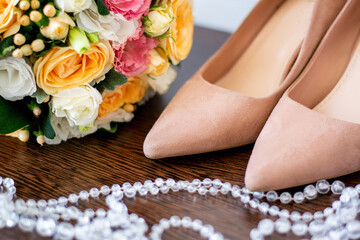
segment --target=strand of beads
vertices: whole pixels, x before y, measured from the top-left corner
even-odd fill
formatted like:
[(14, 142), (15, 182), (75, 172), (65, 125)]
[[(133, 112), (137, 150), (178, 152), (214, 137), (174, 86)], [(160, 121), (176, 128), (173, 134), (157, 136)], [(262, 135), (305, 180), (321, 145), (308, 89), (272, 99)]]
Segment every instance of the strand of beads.
[[(298, 192), (292, 198), (290, 193), (283, 193), (279, 196), (273, 190), (267, 193), (257, 192), (251, 192), (244, 187), (224, 183), (217, 179), (213, 180), (207, 178), (202, 181), (198, 179), (191, 181), (175, 181), (171, 179), (164, 180), (159, 178), (154, 181), (148, 180), (143, 183), (137, 182), (133, 184), (125, 183), (121, 186), (115, 183), (112, 187), (103, 186), (99, 189), (93, 188), (88, 191), (82, 191), (77, 194), (73, 193), (66, 197), (62, 196), (57, 199), (43, 200), (31, 200), (14, 199), (16, 191), (13, 180), (9, 178), (0, 179), (0, 228), (19, 226), (23, 231), (35, 232), (41, 236), (64, 240), (71, 239), (149, 239), (145, 234), (149, 228), (144, 219), (133, 213), (129, 215), (127, 207), (122, 201), (124, 197), (133, 199), (138, 193), (140, 196), (166, 194), (170, 191), (177, 192), (181, 190), (202, 195), (210, 194), (214, 196), (220, 193), (224, 195), (228, 194), (262, 213), (279, 218), (275, 223), (269, 219), (260, 221), (257, 229), (253, 229), (250, 235), (252, 239), (261, 239), (276, 232), (281, 233), (287, 233), (291, 231), (298, 236), (303, 236), (308, 233), (315, 239), (319, 236), (336, 236), (329, 239), (335, 239), (342, 234), (346, 234), (351, 238), (360, 237), (360, 223), (355, 220), (359, 206), (358, 195), (360, 191), (360, 184), (353, 188), (346, 188), (342, 182), (336, 181), (330, 186), (328, 182), (324, 180), (317, 182), (316, 187), (312, 185), (305, 187), (304, 192)], [(157, 224), (153, 226), (149, 235), (150, 239), (156, 240), (160, 239), (163, 232), (171, 227), (181, 227), (194, 230), (203, 237), (210, 240), (223, 240), (224, 236), (220, 233), (215, 231), (211, 225), (203, 225), (200, 220), (193, 220), (188, 217), (173, 216), (169, 219), (163, 219)], [(321, 212), (301, 214), (295, 211), (290, 214), (286, 209), (281, 210), (276, 206), (271, 206), (266, 202), (260, 202), (260, 199), (265, 198), (270, 202), (278, 200), (283, 203), (288, 203), (292, 201), (299, 203), (303, 202), (305, 198), (311, 200), (315, 198), (317, 194), (325, 194), (331, 189), (334, 194), (342, 194), (339, 201), (335, 201), (332, 206)], [(94, 210), (90, 208), (81, 212), (75, 205), (81, 200), (86, 201), (90, 198), (98, 198), (103, 196), (108, 207), (107, 211), (103, 209)], [(299, 200), (302, 193), (304, 197)]]

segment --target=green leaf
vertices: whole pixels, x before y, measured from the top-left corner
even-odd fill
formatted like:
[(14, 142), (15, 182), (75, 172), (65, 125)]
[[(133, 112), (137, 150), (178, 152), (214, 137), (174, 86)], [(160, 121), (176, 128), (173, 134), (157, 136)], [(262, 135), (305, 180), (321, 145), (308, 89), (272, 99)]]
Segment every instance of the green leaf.
[(97, 8), (98, 6), (98, 11), (100, 14), (101, 15), (106, 16), (104, 15), (109, 15), (110, 13), (110, 12), (107, 7), (103, 1), (104, 0), (96, 0)]
[(110, 124), (110, 128), (109, 130), (104, 128), (98, 129), (105, 132), (113, 133), (117, 133), (116, 132), (118, 128), (118, 123), (114, 122), (111, 122)]
[(35, 98), (36, 98), (36, 102), (39, 104), (43, 103), (43, 102), (49, 95), (47, 93), (46, 94), (44, 90), (38, 87), (36, 92), (31, 96)]
[(40, 28), (44, 26), (47, 26), (49, 23), (49, 18), (47, 17), (41, 12), (42, 16), (41, 20), (37, 22), (34, 23)]
[(50, 121), (52, 112), (46, 107), (44, 107), (41, 116), (43, 117), (41, 117), (39, 122), (41, 131), (43, 132), (46, 137), (50, 139), (54, 139), (56, 135), (54, 130), (52, 126)]
[(27, 126), (31, 124), (32, 122), (30, 111), (26, 110), (26, 104), (20, 101), (15, 102), (7, 101), (1, 97), (0, 98), (0, 134), (8, 134), (14, 132)]
[(13, 42), (13, 36), (11, 36), (4, 39), (4, 40), (0, 42), (0, 58), (2, 58), (6, 57), (10, 55), (13, 49), (14, 51), (15, 47), (15, 46)]
[(106, 89), (113, 91), (118, 86), (125, 84), (127, 81), (128, 80), (126, 76), (118, 72), (117, 72), (113, 69), (111, 69), (106, 75), (104, 80), (97, 84), (96, 88), (101, 92)]

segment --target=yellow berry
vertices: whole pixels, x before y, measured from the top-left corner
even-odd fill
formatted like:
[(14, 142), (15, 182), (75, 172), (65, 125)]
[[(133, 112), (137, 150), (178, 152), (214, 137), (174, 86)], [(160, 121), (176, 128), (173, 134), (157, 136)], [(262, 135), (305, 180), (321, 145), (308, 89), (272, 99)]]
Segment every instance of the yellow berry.
[(38, 9), (40, 6), (40, 1), (36, 0), (31, 0), (31, 8), (34, 9)]
[(30, 25), (31, 22), (29, 16), (25, 15), (24, 15), (19, 19), (19, 23), (23, 26), (27, 26)]
[(22, 58), (23, 56), (23, 54), (21, 50), (19, 49), (15, 49), (14, 51), (13, 49), (12, 55), (13, 57), (18, 58)]
[(19, 7), (20, 9), (25, 11), (29, 9), (30, 7), (30, 2), (26, 0), (21, 0), (19, 4)]
[(34, 52), (39, 52), (43, 50), (44, 50), (45, 46), (44, 42), (42, 41), (44, 40), (38, 39), (34, 40), (31, 44), (31, 47)]
[(15, 34), (13, 38), (14, 44), (19, 46), (23, 45), (26, 41), (26, 39), (24, 35), (20, 33), (16, 33), (18, 34)]
[(24, 56), (28, 56), (32, 55), (33, 51), (31, 48), (30, 44), (26, 44), (24, 45), (20, 48)]
[(55, 16), (56, 12), (56, 10), (54, 6), (50, 4), (48, 4), (44, 6), (43, 11), (44, 15), (50, 18)]
[(128, 104), (125, 104), (123, 108), (124, 108), (125, 111), (130, 112), (134, 112), (136, 110), (136, 106), (135, 106), (132, 104), (126, 103)]
[(33, 113), (36, 118), (40, 116), (41, 112), (42, 112), (40, 108), (36, 106), (35, 108), (34, 106)]
[(36, 138), (37, 143), (41, 145), (42, 147), (45, 142), (45, 138), (44, 135), (41, 135)]
[(39, 22), (42, 18), (42, 16), (40, 12), (35, 10), (34, 10), (30, 12), (30, 17), (31, 21), (35, 22)]
[(18, 133), (18, 139), (23, 142), (27, 142), (28, 141), (30, 136), (29, 135), (29, 131), (27, 130), (20, 130)]

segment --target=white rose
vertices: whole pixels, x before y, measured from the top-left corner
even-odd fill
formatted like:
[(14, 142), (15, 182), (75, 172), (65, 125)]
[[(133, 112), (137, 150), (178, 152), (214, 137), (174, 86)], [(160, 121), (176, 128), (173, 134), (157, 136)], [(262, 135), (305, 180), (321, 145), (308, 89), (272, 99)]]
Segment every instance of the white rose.
[(8, 57), (0, 60), (0, 94), (4, 99), (12, 101), (20, 100), (24, 98), (25, 96), (29, 96), (33, 94), (36, 90), (36, 84), (34, 74), (31, 68), (23, 58)]
[(135, 114), (127, 112), (122, 109), (117, 110), (117, 111), (110, 113), (103, 117), (96, 120), (91, 128), (85, 131), (80, 131), (79, 126), (70, 126), (68, 120), (64, 117), (56, 117), (55, 114), (52, 114), (50, 121), (56, 135), (54, 139), (50, 139), (46, 138), (45, 140), (47, 144), (59, 144), (63, 141), (67, 141), (68, 139), (75, 138), (81, 138), (85, 136), (93, 133), (102, 128), (109, 131), (111, 129), (110, 122), (127, 122), (131, 121)]
[(148, 81), (150, 86), (152, 89), (160, 94), (163, 94), (167, 92), (171, 84), (175, 79), (177, 75), (176, 71), (173, 68), (169, 67), (167, 71), (164, 74), (157, 77), (152, 77), (154, 76), (148, 77)]
[(55, 40), (61, 40), (65, 39), (68, 35), (69, 30), (70, 26), (74, 28), (75, 24), (69, 15), (65, 13), (64, 13), (56, 17), (50, 18), (49, 19), (49, 24), (46, 26), (41, 28), (40, 31), (42, 35), (50, 39)]
[(93, 123), (97, 116), (100, 103), (102, 102), (102, 98), (99, 92), (94, 88), (88, 85), (82, 86), (71, 89), (62, 91), (54, 95), (51, 102), (52, 111), (56, 117), (66, 117), (71, 127), (72, 126), (87, 126)]
[(92, 0), (54, 0), (56, 7), (62, 11), (73, 13), (77, 13), (89, 8)]
[(86, 32), (90, 33), (94, 32), (98, 32), (101, 39), (103, 39), (111, 41), (114, 48), (117, 48), (127, 41), (127, 39), (135, 34), (137, 29), (139, 26), (139, 22), (134, 19), (127, 22), (121, 14), (117, 14), (111, 13), (110, 15), (104, 16), (100, 15), (97, 9), (95, 2), (92, 2), (91, 6), (86, 10), (79, 13), (75, 15), (77, 24), (80, 28)]
[(171, 23), (173, 20), (174, 16), (173, 16), (171, 11), (153, 10), (154, 11), (150, 11), (148, 15), (144, 18), (144, 21), (145, 33), (152, 37), (157, 37), (162, 35), (167, 32), (170, 27)]

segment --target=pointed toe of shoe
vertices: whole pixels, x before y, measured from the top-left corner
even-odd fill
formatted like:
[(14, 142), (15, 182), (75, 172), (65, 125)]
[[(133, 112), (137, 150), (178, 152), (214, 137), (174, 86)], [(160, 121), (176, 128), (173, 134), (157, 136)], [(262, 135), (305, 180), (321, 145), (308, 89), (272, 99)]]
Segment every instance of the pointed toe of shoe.
[(156, 122), (146, 138), (143, 148), (145, 156), (152, 158), (161, 158), (195, 154), (225, 149), (249, 144), (254, 142), (260, 132), (276, 102), (274, 99), (266, 100), (257, 100), (232, 91), (215, 86), (202, 79), (192, 79), (185, 83), (164, 111)]
[(358, 124), (354, 124), (331, 118), (316, 112), (301, 105), (293, 101), (289, 98), (285, 98), (277, 106), (265, 125), (256, 142), (246, 170), (245, 183), (247, 188), (254, 191), (264, 191), (282, 189), (311, 183), (321, 179), (328, 179), (347, 174), (352, 172), (356, 169), (360, 169), (360, 162), (358, 157), (360, 154), (360, 128)]

